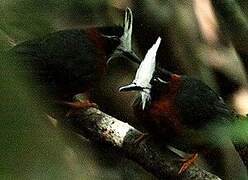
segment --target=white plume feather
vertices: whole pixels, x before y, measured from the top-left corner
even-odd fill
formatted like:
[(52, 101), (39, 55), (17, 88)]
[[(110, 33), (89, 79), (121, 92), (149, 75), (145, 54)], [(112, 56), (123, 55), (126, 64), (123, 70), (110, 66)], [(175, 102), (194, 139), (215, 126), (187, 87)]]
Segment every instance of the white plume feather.
[(155, 70), (156, 64), (156, 57), (157, 51), (161, 42), (161, 38), (159, 36), (156, 42), (148, 51), (144, 59), (140, 65), (136, 73), (135, 79), (134, 79), (133, 83), (140, 87), (141, 87), (145, 88), (141, 91), (140, 90), (141, 96), (142, 109), (144, 110), (148, 102), (150, 102), (151, 98), (150, 93), (151, 86), (150, 82), (153, 77), (153, 74)]
[(121, 91), (135, 90), (139, 90), (141, 95), (141, 101), (142, 109), (144, 110), (148, 102), (149, 103), (151, 100), (151, 96), (150, 94), (151, 90), (151, 86), (150, 81), (152, 80), (156, 65), (156, 57), (157, 51), (161, 42), (161, 38), (159, 36), (156, 42), (148, 51), (144, 59), (141, 63), (136, 73), (135, 79), (134, 79), (132, 83), (119, 89)]
[(157, 51), (161, 41), (161, 39), (159, 36), (156, 42), (148, 51), (144, 59), (141, 63), (136, 73), (135, 79), (134, 79), (133, 83), (140, 87), (149, 88), (151, 88), (151, 86), (150, 82), (153, 76), (154, 70), (155, 72), (156, 61), (156, 57)]

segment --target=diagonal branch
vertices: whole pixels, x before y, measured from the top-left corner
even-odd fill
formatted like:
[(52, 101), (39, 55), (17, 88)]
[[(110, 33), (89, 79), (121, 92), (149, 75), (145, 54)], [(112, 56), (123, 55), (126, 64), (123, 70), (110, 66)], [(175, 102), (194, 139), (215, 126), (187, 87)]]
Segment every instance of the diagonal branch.
[(144, 133), (139, 131), (131, 126), (108, 115), (95, 108), (90, 108), (86, 110), (83, 110), (79, 113), (69, 118), (65, 121), (68, 126), (78, 133), (88, 138), (93, 141), (105, 143), (112, 147), (122, 151), (128, 158), (136, 162), (149, 172), (160, 179), (174, 179), (197, 180), (203, 179), (210, 180), (221, 180), (218, 177), (196, 166), (192, 166), (184, 173), (182, 173), (179, 177), (178, 172), (180, 168), (180, 163), (174, 159), (179, 157), (177, 156), (169, 150), (163, 149), (163, 152), (160, 147), (156, 146), (151, 138), (145, 140), (139, 144), (134, 143), (137, 138)]

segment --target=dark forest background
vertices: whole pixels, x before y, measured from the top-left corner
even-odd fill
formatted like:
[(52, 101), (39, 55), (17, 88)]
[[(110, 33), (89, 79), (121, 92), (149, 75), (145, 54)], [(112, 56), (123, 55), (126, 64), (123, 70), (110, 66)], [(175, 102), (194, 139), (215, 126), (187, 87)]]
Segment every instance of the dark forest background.
[[(42, 106), (39, 99), (45, 95), (36, 90), (34, 85), (23, 76), (13, 75), (16, 67), (15, 63), (9, 66), (8, 59), (1, 53), (9, 49), (14, 45), (29, 39), (45, 36), (48, 33), (63, 29), (76, 28), (82, 28), (92, 26), (122, 25), (124, 10), (128, 5), (134, 12), (133, 43), (135, 51), (142, 57), (160, 35), (163, 39), (158, 56), (159, 65), (175, 73), (190, 75), (200, 79), (217, 91), (231, 107), (241, 114), (248, 114), (248, 91), (247, 86), (248, 48), (237, 45), (242, 39), (234, 40), (227, 28), (220, 19), (216, 19), (215, 13), (209, 0), (121, 0), (0, 0), (0, 116), (0, 179), (153, 179), (155, 178), (133, 162), (128, 160), (109, 148), (96, 144), (65, 130), (58, 128), (56, 121), (51, 122), (47, 120), (44, 114), (49, 107)], [(95, 101), (103, 111), (138, 128), (142, 128), (133, 116), (131, 106), (135, 93), (126, 94), (117, 92), (119, 87), (128, 83), (132, 80), (137, 67), (135, 64), (123, 59), (118, 59), (110, 63), (108, 74), (93, 93)], [(248, 2), (239, 0), (239, 4), (245, 17), (248, 18)], [(237, 131), (242, 132), (242, 128)]]

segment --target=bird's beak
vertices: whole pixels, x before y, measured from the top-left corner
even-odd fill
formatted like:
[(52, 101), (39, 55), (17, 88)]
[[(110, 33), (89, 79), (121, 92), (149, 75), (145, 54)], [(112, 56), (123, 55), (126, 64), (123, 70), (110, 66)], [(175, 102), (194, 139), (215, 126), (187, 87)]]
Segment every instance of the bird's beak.
[(121, 92), (134, 91), (141, 91), (144, 89), (142, 87), (138, 86), (134, 83), (132, 83), (130, 84), (119, 88), (120, 93)]
[(123, 51), (121, 51), (117, 49), (116, 49), (112, 55), (108, 58), (107, 63), (108, 64), (110, 64), (108, 63), (114, 59), (119, 58), (125, 58), (125, 55), (124, 57), (122, 52)]
[(123, 48), (117, 48), (114, 52), (110, 57), (107, 62), (108, 64), (112, 59), (119, 58), (124, 58), (129, 60), (135, 63), (140, 64), (142, 60), (141, 61), (141, 57), (140, 59), (133, 50), (129, 51), (128, 51)]

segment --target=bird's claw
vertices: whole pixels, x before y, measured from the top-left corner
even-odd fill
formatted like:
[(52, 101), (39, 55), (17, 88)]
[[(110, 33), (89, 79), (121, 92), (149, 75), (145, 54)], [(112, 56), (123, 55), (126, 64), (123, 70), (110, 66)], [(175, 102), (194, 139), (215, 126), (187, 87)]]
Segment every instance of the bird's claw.
[(149, 134), (147, 133), (142, 133), (139, 137), (134, 140), (134, 144), (138, 145), (139, 144), (147, 138), (149, 137)]
[(178, 172), (179, 175), (184, 172), (193, 164), (194, 164), (194, 163), (196, 160), (198, 156), (198, 153), (195, 153), (187, 159), (182, 159), (183, 162), (181, 166), (179, 171)]
[(98, 109), (98, 105), (97, 104), (90, 101), (88, 95), (85, 93), (81, 93), (79, 94), (75, 94), (77, 95), (73, 96), (73, 100), (72, 102), (64, 101), (60, 101), (59, 103), (66, 106), (69, 106), (70, 108), (69, 112), (66, 113), (66, 115), (67, 117), (73, 114), (78, 114), (76, 113), (81, 112), (79, 110), (91, 108), (91, 107), (96, 108)]
[(66, 117), (68, 117), (72, 115), (78, 114), (81, 111), (79, 110), (86, 109), (91, 108), (91, 107), (95, 108), (99, 108), (99, 106), (95, 103), (91, 102), (88, 100), (82, 100), (84, 101), (80, 100), (82, 101), (68, 102), (62, 102), (63, 104), (68, 106), (72, 108), (66, 113)]

